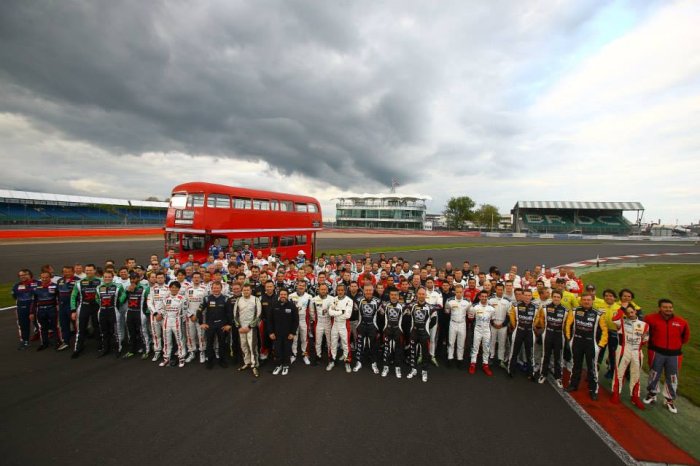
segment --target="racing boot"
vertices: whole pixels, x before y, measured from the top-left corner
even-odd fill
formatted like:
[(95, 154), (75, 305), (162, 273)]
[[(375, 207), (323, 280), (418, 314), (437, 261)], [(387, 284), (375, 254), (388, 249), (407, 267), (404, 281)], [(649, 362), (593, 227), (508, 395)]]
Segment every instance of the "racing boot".
[[(620, 402), (620, 394), (616, 392), (612, 394), (610, 400), (612, 404), (619, 404)], [(633, 402), (634, 404), (634, 399)], [(641, 400), (640, 401), (641, 403)]]
[(476, 365), (475, 363), (471, 363), (468, 370), (469, 374), (475, 374), (476, 369)]
[(642, 401), (638, 396), (635, 396), (631, 398), (631, 400), (632, 404), (638, 408), (640, 410), (645, 410), (645, 405)]
[(488, 364), (483, 364), (482, 367), (483, 372), (488, 376), (493, 376), (493, 373)]

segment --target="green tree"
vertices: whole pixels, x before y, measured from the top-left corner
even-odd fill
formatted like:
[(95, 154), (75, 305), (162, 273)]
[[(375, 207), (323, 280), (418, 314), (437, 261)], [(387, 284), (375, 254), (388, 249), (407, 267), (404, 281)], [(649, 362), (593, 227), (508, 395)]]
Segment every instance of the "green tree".
[(492, 227), (497, 228), (498, 224), (500, 220), (500, 214), (497, 207), (493, 205), (489, 204), (483, 204), (474, 212), (474, 222), (478, 225), (482, 227)]
[(443, 213), (446, 216), (448, 228), (454, 229), (458, 229), (462, 227), (466, 221), (470, 221), (473, 220), (474, 213), (473, 209), (475, 205), (474, 201), (469, 196), (464, 196), (460, 197), (452, 197), (448, 202), (446, 208)]

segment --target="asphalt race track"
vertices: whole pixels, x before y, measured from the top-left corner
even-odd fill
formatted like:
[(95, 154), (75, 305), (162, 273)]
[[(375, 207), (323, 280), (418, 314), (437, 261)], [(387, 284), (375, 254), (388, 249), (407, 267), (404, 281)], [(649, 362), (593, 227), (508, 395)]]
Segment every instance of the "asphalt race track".
[[(17, 336), (13, 311), (0, 312), (0, 383), (0, 426), (4, 435), (0, 445), (1, 464), (145, 464), (268, 463), (300, 464), (378, 462), (413, 464), (568, 464), (623, 464), (610, 448), (575, 414), (549, 384), (537, 385), (519, 374), (511, 381), (499, 368), (492, 379), (479, 372), (471, 376), (461, 370), (431, 367), (429, 382), (376, 376), (366, 367), (358, 374), (346, 374), (339, 365), (331, 374), (322, 368), (295, 364), (287, 377), (271, 375), (266, 365), (258, 381), (232, 368), (207, 370), (195, 362), (182, 369), (160, 367), (149, 361), (96, 358), (96, 341), (88, 339), (86, 352), (77, 360), (69, 359), (69, 352), (37, 351), (16, 351)], [(494, 241), (494, 248), (458, 249), (399, 253), (410, 260), (431, 256), (439, 263), (469, 259), (472, 263), (529, 266), (542, 261), (555, 265), (594, 257), (649, 252), (696, 252), (697, 245), (612, 243), (540, 245), (520, 247), (503, 247), (502, 241)], [(109, 256), (119, 260), (131, 254), (140, 260), (163, 245), (157, 241), (126, 242), (120, 241), (0, 246), (6, 273), (0, 280), (9, 281), (17, 268), (45, 263), (100, 262)], [(458, 238), (378, 238), (360, 246), (404, 244), (458, 242)], [(358, 247), (358, 239), (323, 239), (320, 248)], [(671, 260), (697, 261), (697, 256), (677, 256)]]
[(96, 342), (89, 339), (87, 351), (77, 360), (70, 360), (68, 352), (43, 351), (17, 352), (13, 313), (0, 313), (2, 342), (0, 408), (3, 437), (0, 450), (3, 465), (50, 464), (224, 464), (232, 463), (291, 464), (347, 464), (368, 461), (395, 464), (526, 464), (622, 464), (617, 457), (567, 405), (549, 384), (536, 385), (519, 374), (511, 381), (500, 369), (492, 379), (481, 373), (472, 376), (454, 369), (432, 368), (429, 382), (376, 376), (366, 369), (357, 374), (346, 374), (340, 366), (328, 374), (324, 368), (295, 364), (287, 377), (270, 375), (266, 365), (258, 381), (231, 368), (208, 371), (196, 362), (184, 368), (159, 368), (154, 362), (137, 360), (96, 359)]
[[(491, 265), (497, 265), (503, 269), (512, 264), (518, 265), (521, 271), (532, 266), (537, 262), (552, 266), (593, 258), (628, 254), (678, 252), (700, 252), (700, 247), (692, 243), (660, 243), (640, 242), (636, 243), (615, 241), (592, 243), (584, 243), (564, 241), (520, 239), (438, 237), (392, 237), (385, 235), (377, 235), (373, 237), (345, 238), (319, 238), (318, 243), (319, 250), (328, 250), (373, 247), (386, 247), (387, 254), (394, 254), (412, 261), (433, 257), (438, 265), (451, 260), (455, 267), (460, 267), (463, 260), (470, 260), (472, 264), (478, 263), (484, 271)], [(25, 267), (37, 273), (43, 264), (51, 263), (60, 275), (60, 266), (78, 262), (84, 264), (92, 262), (99, 265), (109, 258), (121, 263), (127, 257), (135, 257), (139, 263), (146, 263), (151, 254), (163, 255), (163, 241), (159, 239), (149, 240), (134, 240), (14, 243), (10, 242), (0, 243), (0, 256), (3, 266), (0, 272), (0, 282), (10, 282), (15, 280), (18, 269)], [(392, 247), (427, 244), (491, 244), (495, 247), (415, 251), (390, 252)], [(673, 262), (698, 262), (698, 256), (673, 257)], [(508, 244), (524, 242), (541, 244), (522, 246), (508, 246)], [(663, 258), (648, 259), (644, 262), (663, 261), (668, 260)]]

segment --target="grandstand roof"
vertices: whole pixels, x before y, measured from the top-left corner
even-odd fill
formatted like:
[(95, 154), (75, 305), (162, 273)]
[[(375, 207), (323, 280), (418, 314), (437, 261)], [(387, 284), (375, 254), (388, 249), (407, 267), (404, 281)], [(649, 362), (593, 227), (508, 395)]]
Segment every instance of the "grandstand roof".
[(639, 202), (589, 202), (567, 201), (517, 201), (513, 209), (563, 209), (596, 210), (644, 210), (643, 205)]
[(0, 198), (9, 199), (14, 199), (22, 201), (32, 201), (55, 202), (77, 204), (93, 204), (140, 207), (167, 208), (168, 202), (162, 202), (135, 200), (129, 200), (112, 198), (94, 197), (68, 195), (21, 191), (0, 189)]

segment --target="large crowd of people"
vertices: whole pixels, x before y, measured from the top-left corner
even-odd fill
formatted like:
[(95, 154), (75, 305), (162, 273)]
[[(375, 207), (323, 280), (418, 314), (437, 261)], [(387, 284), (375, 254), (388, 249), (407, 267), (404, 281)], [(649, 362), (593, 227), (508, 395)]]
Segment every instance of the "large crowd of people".
[[(431, 258), (414, 264), (395, 256), (324, 255), (310, 261), (301, 250), (296, 258), (282, 259), (273, 250), (266, 256), (247, 247), (228, 253), (215, 242), (204, 264), (192, 257), (180, 265), (173, 250), (161, 260), (154, 254), (145, 267), (130, 257), (122, 266), (109, 259), (98, 267), (94, 264), (64, 266), (59, 277), (50, 264), (42, 267), (37, 280), (29, 269), (20, 270), (11, 294), (16, 300), (20, 351), (28, 349), (33, 338), (39, 341), (38, 352), (55, 345), (57, 351), (71, 350), (72, 359), (81, 357), (90, 339), (96, 341), (99, 358), (111, 354), (124, 359), (139, 358), (152, 361), (161, 367), (186, 365), (197, 361), (209, 369), (238, 361), (238, 370), (260, 377), (260, 365), (271, 362), (271, 375), (287, 375), (293, 364), (322, 365), (330, 372), (339, 364), (348, 373), (361, 371), (364, 364), (383, 378), (393, 371), (396, 378), (418, 378), (427, 383), (430, 367), (444, 365), (474, 374), (479, 370), (489, 377), (500, 367), (510, 378), (521, 372), (535, 382), (543, 383), (549, 378), (561, 389), (577, 391), (585, 362), (590, 398), (598, 400), (598, 367), (607, 365), (606, 377), (613, 379), (612, 403), (619, 403), (624, 383), (628, 380), (632, 403), (640, 409), (657, 400), (662, 373), (665, 377), (663, 404), (674, 414), (682, 347), (691, 338), (688, 323), (675, 314), (671, 299), (658, 299), (658, 312), (642, 312), (631, 289), (597, 291), (593, 284), (584, 284), (572, 268), (562, 267), (554, 271), (538, 264), (521, 275), (514, 264), (504, 273), (494, 265), (485, 270), (466, 261), (459, 268), (448, 262), (438, 267)], [(640, 374), (646, 345), (650, 369), (646, 398), (640, 398)], [(563, 369), (571, 371), (568, 385), (564, 387)]]

